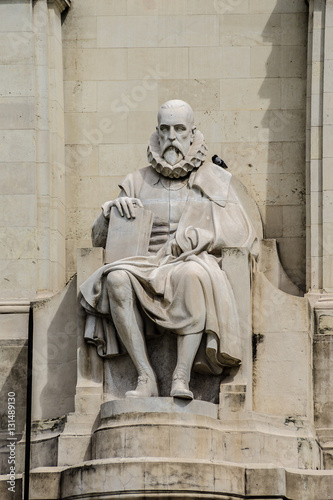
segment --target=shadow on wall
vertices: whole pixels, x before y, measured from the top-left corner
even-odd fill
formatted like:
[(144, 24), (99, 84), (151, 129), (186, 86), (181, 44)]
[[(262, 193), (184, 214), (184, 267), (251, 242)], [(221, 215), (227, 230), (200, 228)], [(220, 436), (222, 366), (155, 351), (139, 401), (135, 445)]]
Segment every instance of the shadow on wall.
[[(34, 353), (33, 369), (34, 373), (34, 391), (41, 392), (37, 403), (40, 407), (41, 414), (38, 418), (53, 418), (65, 415), (74, 410), (74, 400), (76, 387), (77, 369), (77, 310), (76, 277), (67, 285), (65, 289), (54, 297), (35, 312)], [(38, 341), (43, 343), (45, 337), (45, 347), (36, 345)]]
[(14, 419), (15, 425), (15, 436), (18, 442), (21, 438), (26, 422), (26, 403), (27, 381), (27, 366), (28, 350), (27, 341), (24, 344), (1, 346), (1, 383), (0, 400), (2, 403), (0, 417), (0, 474), (9, 474), (9, 466), (7, 461), (9, 450), (7, 446), (9, 441), (10, 436), (8, 432), (8, 417), (9, 413), (8, 406), (8, 396), (15, 392), (15, 415)]
[(11, 391), (15, 393), (16, 419), (15, 423), (16, 427), (15, 429), (17, 434), (21, 434), (24, 428), (26, 415), (26, 401), (27, 379), (27, 355), (28, 351), (27, 342), (23, 345), (18, 345), (2, 346), (1, 350), (4, 357), (4, 364), (2, 364), (2, 372), (6, 372), (6, 366), (12, 366), (3, 384), (1, 384), (0, 399), (2, 403), (2, 410), (0, 416), (0, 432), (7, 432), (8, 426), (8, 416), (7, 405), (8, 395)]
[(262, 35), (262, 51), (266, 72), (266, 76), (258, 95), (269, 100), (269, 108), (262, 117), (259, 112), (252, 126), (258, 129), (257, 141), (268, 143), (267, 169), (266, 178), (261, 180), (265, 183), (266, 198), (262, 207), (265, 224), (265, 238), (277, 238), (281, 262), (290, 279), (305, 292), (305, 170), (306, 88), (308, 7), (306, 2), (295, 3), (295, 12), (281, 13), (282, 2), (278, 1), (274, 10), (268, 20)]

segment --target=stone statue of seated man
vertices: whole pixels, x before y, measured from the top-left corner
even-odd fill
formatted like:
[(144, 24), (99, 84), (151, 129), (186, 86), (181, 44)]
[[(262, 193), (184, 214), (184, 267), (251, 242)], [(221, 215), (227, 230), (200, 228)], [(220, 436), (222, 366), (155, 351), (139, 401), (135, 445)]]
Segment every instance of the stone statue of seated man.
[[(226, 247), (252, 247), (255, 237), (251, 222), (230, 182), (231, 174), (206, 159), (207, 150), (203, 135), (195, 128), (193, 111), (188, 104), (180, 100), (171, 100), (162, 105), (158, 113), (158, 125), (150, 140), (148, 151), (149, 165), (126, 176), (120, 186), (121, 190), (118, 199), (104, 203), (102, 212), (93, 225), (92, 233), (93, 245), (105, 247), (111, 209), (118, 211), (123, 218), (131, 219), (143, 207), (153, 212), (153, 222), (147, 255), (126, 257), (101, 267), (81, 285), (82, 304), (87, 313), (85, 336), (88, 341), (95, 343), (101, 356), (108, 357), (117, 354), (116, 339), (120, 340), (133, 362), (138, 373), (137, 388), (126, 393), (126, 397), (145, 397), (158, 396), (158, 388), (155, 374), (147, 354), (146, 343), (146, 322), (154, 323), (157, 330), (177, 335), (177, 363), (172, 377), (171, 396), (192, 399), (193, 395), (189, 388), (190, 375), (192, 367), (206, 373), (221, 374), (223, 367), (238, 366), (241, 362), (241, 335), (234, 296), (221, 262), (221, 248)], [(88, 318), (106, 318), (108, 327), (97, 332), (92, 329)]]

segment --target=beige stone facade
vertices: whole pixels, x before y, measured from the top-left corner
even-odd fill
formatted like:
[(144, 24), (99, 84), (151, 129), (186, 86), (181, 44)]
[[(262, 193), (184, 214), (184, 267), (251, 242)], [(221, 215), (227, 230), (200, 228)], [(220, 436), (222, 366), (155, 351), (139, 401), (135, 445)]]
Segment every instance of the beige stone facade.
[[(26, 422), (26, 386), (32, 327), (28, 317), (33, 318), (32, 430), (30, 500), (52, 500), (72, 498), (157, 498), (285, 498), (289, 500), (330, 500), (333, 492), (333, 353), (333, 177), (332, 173), (333, 35), (333, 1), (327, 0), (39, 0), (0, 1), (0, 115), (1, 149), (0, 204), (2, 216), (0, 238), (0, 354), (1, 372), (0, 498), (14, 498), (8, 490), (7, 393), (15, 392), (17, 400), (17, 439), (21, 440)], [(113, 383), (112, 375), (82, 339), (82, 316), (76, 310), (76, 286), (104, 262), (102, 249), (91, 250), (90, 228), (104, 201), (116, 198), (123, 176), (146, 165), (147, 142), (156, 125), (156, 111), (162, 103), (175, 97), (191, 103), (198, 127), (205, 135), (210, 155), (218, 154), (247, 189), (259, 209), (264, 231), (258, 267), (249, 269), (247, 257), (242, 251), (234, 262), (230, 257), (230, 272), (244, 319), (244, 364), (233, 380), (217, 381), (217, 400), (193, 401), (187, 409), (165, 397), (143, 407), (105, 400), (105, 387)], [(17, 445), (16, 498), (24, 496), (23, 479), (26, 436)], [(134, 378), (133, 367), (128, 359), (117, 374)], [(174, 344), (163, 341), (171, 360)]]
[(101, 200), (115, 198), (122, 175), (147, 164), (146, 155), (147, 139), (154, 129), (156, 109), (167, 100), (176, 97), (190, 103), (194, 109), (198, 128), (203, 131), (211, 153), (221, 155), (232, 172), (241, 179), (258, 204), (263, 219), (266, 237), (278, 239), (282, 262), (291, 279), (305, 290), (305, 121), (308, 7), (306, 2), (266, 2), (213, 0), (204, 3), (196, 1), (167, 2), (141, 0), (137, 2), (80, 2), (80, 7), (74, 3), (63, 26), (67, 173), (68, 177), (67, 234), (67, 278), (75, 272), (75, 248), (90, 244), (89, 223), (99, 211)]
[[(61, 290), (64, 282), (76, 273), (75, 260), (76, 248), (90, 244), (89, 229), (103, 199), (114, 198), (123, 175), (146, 164), (147, 139), (155, 126), (155, 111), (161, 103), (175, 96), (190, 102), (196, 114), (198, 127), (204, 131), (210, 151), (223, 157), (232, 172), (242, 180), (258, 204), (263, 219), (266, 238), (277, 238), (283, 265), (291, 279), (305, 290), (305, 174), (304, 169), (308, 7), (306, 2), (261, 2), (217, 0), (208, 2), (169, 2), (167, 6), (158, 1), (120, 2), (76, 1), (66, 16), (61, 27), (57, 4), (37, 2), (33, 9), (29, 2), (0, 6), (10, 20), (1, 27), (3, 54), (2, 106), (4, 111), (1, 125), (4, 141), (2, 190), (5, 227), (11, 226), (9, 237), (13, 244), (3, 241), (2, 259), (5, 276), (1, 288), (2, 297), (37, 296)], [(22, 206), (24, 217), (17, 218), (15, 206)], [(16, 177), (15, 188), (10, 182)]]

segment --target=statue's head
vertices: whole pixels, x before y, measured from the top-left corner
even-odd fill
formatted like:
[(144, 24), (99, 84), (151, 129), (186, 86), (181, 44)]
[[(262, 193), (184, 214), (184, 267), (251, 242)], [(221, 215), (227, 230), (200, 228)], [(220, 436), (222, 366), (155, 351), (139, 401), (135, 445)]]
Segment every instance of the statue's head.
[(173, 166), (183, 159), (189, 150), (193, 140), (196, 129), (194, 125), (194, 116), (193, 111), (189, 104), (181, 100), (170, 100), (163, 104), (159, 110), (158, 115), (158, 122), (157, 131), (159, 138), (159, 142), (161, 150), (160, 154), (169, 164)]

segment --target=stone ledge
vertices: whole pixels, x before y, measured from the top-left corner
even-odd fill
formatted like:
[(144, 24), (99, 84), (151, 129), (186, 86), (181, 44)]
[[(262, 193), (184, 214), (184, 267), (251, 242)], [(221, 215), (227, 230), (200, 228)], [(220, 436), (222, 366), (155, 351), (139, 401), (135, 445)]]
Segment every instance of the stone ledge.
[(30, 308), (30, 301), (22, 300), (23, 301), (17, 300), (18, 301), (13, 300), (9, 300), (7, 301), (1, 300), (0, 303), (0, 314), (13, 314), (24, 313), (28, 313)]
[(116, 400), (106, 402), (101, 405), (101, 418), (117, 417), (121, 415), (135, 413), (183, 413), (202, 416), (205, 416), (217, 419), (218, 413), (218, 405), (209, 402), (196, 400), (191, 401), (187, 400), (168, 397), (161, 398), (155, 397), (157, 398), (136, 398)]
[[(190, 498), (194, 500), (205, 498), (234, 500), (252, 498), (293, 500), (291, 499), (313, 500), (317, 498), (324, 500), (331, 500), (333, 488), (333, 471), (288, 469), (259, 464), (249, 466), (226, 462), (213, 463), (202, 460), (146, 459), (129, 459), (97, 460), (83, 463), (73, 467), (63, 468), (40, 468), (31, 472), (31, 482), (30, 500), (70, 500), (97, 499), (110, 500), (115, 498), (130, 499), (152, 498), (167, 499), (173, 498), (178, 499)], [(47, 487), (52, 479), (52, 488)]]

